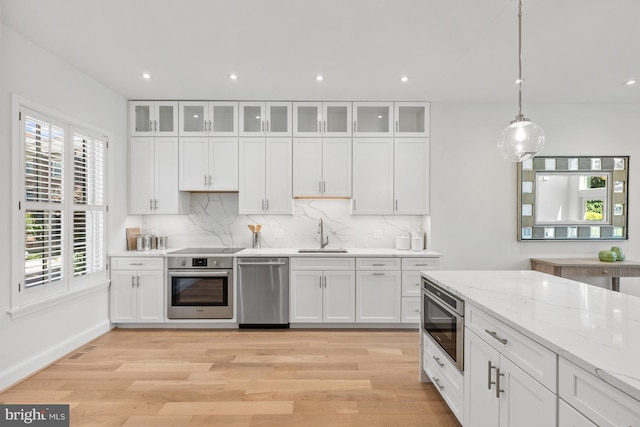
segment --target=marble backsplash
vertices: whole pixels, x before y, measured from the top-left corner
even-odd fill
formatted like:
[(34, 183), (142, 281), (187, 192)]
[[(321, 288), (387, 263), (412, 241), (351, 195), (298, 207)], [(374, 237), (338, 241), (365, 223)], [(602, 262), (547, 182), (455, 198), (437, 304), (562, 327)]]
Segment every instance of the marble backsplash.
[(141, 229), (143, 233), (168, 236), (169, 248), (186, 247), (251, 247), (251, 233), (248, 224), (262, 224), (261, 235), (261, 248), (293, 247), (306, 248), (315, 248), (320, 246), (320, 236), (318, 232), (319, 219), (323, 218), (325, 235), (329, 237), (329, 248), (351, 247), (366, 248), (395, 248), (395, 238), (400, 235), (409, 236), (411, 231), (422, 229), (427, 231), (427, 246), (429, 240), (428, 235), (429, 217), (421, 216), (359, 216), (350, 214), (350, 200), (294, 199), (294, 215), (238, 215), (238, 194), (210, 193), (192, 193), (190, 215), (147, 215), (142, 217)]

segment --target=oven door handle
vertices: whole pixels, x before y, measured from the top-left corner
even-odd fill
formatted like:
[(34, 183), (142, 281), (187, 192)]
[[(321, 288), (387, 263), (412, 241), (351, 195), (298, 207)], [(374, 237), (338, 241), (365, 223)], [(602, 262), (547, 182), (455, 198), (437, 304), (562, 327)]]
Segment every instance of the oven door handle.
[(168, 273), (170, 277), (229, 277), (229, 270), (209, 270), (205, 271), (199, 270), (170, 270)]

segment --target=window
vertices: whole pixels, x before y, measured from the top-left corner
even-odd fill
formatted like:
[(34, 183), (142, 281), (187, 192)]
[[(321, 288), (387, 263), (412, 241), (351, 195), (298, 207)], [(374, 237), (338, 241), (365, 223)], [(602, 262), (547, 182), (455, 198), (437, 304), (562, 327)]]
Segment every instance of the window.
[(18, 118), (19, 140), (20, 145), (18, 166), (19, 177), (14, 184), (18, 187), (14, 193), (18, 195), (18, 215), (15, 233), (17, 260), (16, 289), (12, 303), (14, 308), (106, 279), (106, 161), (107, 139), (99, 133), (20, 106)]

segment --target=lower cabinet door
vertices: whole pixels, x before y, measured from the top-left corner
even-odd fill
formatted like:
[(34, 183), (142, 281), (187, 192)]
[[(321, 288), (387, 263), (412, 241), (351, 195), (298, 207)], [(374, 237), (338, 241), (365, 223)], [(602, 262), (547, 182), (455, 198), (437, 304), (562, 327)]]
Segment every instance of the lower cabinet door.
[(552, 427), (556, 425), (557, 397), (532, 377), (505, 357), (501, 355), (500, 364), (500, 389), (505, 391), (500, 391), (500, 427)]
[(568, 404), (563, 400), (559, 398), (559, 416), (558, 425), (561, 427), (597, 427), (597, 425), (592, 422)]
[(499, 360), (499, 353), (467, 328), (465, 328), (464, 381), (464, 427), (499, 427), (499, 409), (500, 399), (496, 398), (495, 380), (496, 370)]
[(355, 271), (323, 271), (324, 291), (324, 295), (323, 320), (330, 323), (335, 322), (340, 322), (355, 323)]
[(137, 274), (139, 278), (139, 286), (137, 287), (138, 311), (138, 321), (152, 323), (164, 321), (164, 291), (163, 280), (164, 276), (162, 271), (138, 271)]
[(401, 323), (401, 275), (400, 271), (358, 271), (356, 277), (356, 321), (366, 323)]
[(110, 319), (112, 323), (127, 323), (137, 321), (137, 302), (136, 271), (122, 271), (112, 270), (111, 275), (110, 302)]
[(290, 323), (321, 323), (323, 320), (323, 306), (322, 271), (292, 271), (290, 285)]

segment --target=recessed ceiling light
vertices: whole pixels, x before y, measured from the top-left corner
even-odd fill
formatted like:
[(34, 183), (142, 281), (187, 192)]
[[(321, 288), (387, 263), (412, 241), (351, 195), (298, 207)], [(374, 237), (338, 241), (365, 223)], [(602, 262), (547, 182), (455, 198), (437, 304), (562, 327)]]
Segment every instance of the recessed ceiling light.
[(406, 76), (404, 76), (400, 78), (401, 82), (406, 82), (408, 81), (408, 77)]
[(232, 80), (237, 80), (237, 78), (238, 78), (236, 74), (230, 74), (229, 78)]
[(317, 77), (316, 75), (316, 79), (317, 81), (321, 81), (323, 80), (323, 76), (322, 75), (318, 75)]
[(384, 117), (382, 115), (378, 115), (378, 118), (381, 119)]
[(523, 79), (516, 79), (514, 82), (514, 84), (519, 84), (523, 82)]
[(635, 85), (637, 82), (637, 81), (633, 79), (626, 81), (626, 85), (631, 86), (631, 85)]
[(195, 113), (193, 117), (195, 118), (198, 118), (198, 115), (196, 114)]
[(143, 79), (147, 79), (147, 80), (151, 78), (151, 75), (148, 73), (142, 73), (142, 77)]

